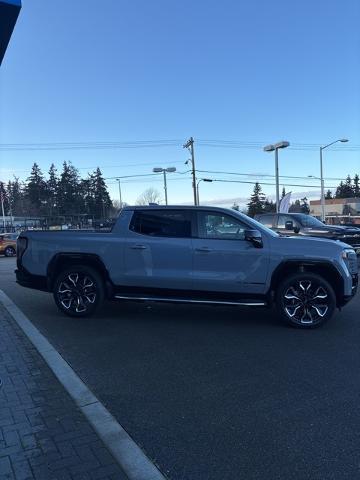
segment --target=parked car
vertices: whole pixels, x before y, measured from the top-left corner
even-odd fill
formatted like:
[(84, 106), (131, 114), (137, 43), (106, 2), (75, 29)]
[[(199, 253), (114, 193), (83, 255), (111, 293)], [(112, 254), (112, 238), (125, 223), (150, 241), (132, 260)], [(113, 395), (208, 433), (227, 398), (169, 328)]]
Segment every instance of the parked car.
[(281, 236), (254, 220), (234, 210), (212, 207), (152, 206), (148, 207), (127, 207), (123, 209), (111, 232), (51, 231), (21, 233), (18, 242), (16, 278), (18, 283), (24, 286), (52, 292), (58, 308), (67, 315), (78, 317), (90, 315), (100, 308), (104, 299), (179, 302), (258, 307), (275, 305), (281, 317), (293, 326), (304, 328), (319, 326), (331, 317), (337, 307), (342, 307), (356, 294), (358, 279), (356, 252), (345, 244), (324, 239), (308, 238), (301, 239)]
[(255, 219), (266, 226), (281, 234), (288, 235), (309, 236), (329, 239), (334, 240), (339, 240), (349, 245), (355, 249), (357, 255), (360, 255), (360, 229), (354, 226), (327, 225), (310, 215), (298, 213), (270, 213), (266, 214), (255, 215)]
[(4, 255), (8, 257), (11, 257), (16, 255), (16, 246), (18, 235), (19, 234), (8, 233), (10, 234), (0, 234), (0, 255)]

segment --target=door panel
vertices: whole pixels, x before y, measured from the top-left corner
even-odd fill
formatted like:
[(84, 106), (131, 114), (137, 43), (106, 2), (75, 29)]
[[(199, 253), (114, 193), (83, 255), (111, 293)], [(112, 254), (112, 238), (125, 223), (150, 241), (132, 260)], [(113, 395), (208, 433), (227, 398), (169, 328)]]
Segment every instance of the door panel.
[(122, 285), (152, 288), (183, 289), (190, 289), (192, 285), (192, 241), (190, 237), (191, 233), (191, 212), (176, 210), (160, 210), (156, 211), (148, 210), (141, 211), (137, 210), (134, 218), (130, 224), (130, 228), (125, 244), (125, 264), (124, 275), (122, 279)]
[(198, 236), (203, 238), (197, 238), (193, 240), (194, 256), (193, 276), (194, 280), (194, 289), (198, 290), (226, 292), (253, 293), (264, 294), (269, 262), (269, 252), (267, 243), (265, 238), (263, 248), (256, 248), (249, 242), (244, 240), (244, 232), (248, 227), (235, 218), (221, 213), (205, 212), (198, 212)]

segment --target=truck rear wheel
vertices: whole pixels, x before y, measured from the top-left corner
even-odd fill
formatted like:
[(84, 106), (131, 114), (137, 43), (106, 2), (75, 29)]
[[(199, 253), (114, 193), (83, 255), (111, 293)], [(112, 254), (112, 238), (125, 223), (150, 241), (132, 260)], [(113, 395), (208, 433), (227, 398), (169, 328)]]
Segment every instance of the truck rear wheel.
[(100, 306), (104, 299), (104, 283), (100, 274), (94, 269), (90, 267), (82, 265), (75, 265), (60, 272), (55, 281), (54, 286), (53, 293), (56, 304), (61, 311), (67, 315), (74, 317), (83, 317), (92, 315)]
[(279, 285), (276, 295), (276, 303), (278, 311), (284, 320), (292, 326), (299, 328), (314, 328), (322, 325), (333, 316), (336, 306), (336, 299), (334, 291), (331, 285), (321, 276), (317, 274), (303, 272), (291, 275)]

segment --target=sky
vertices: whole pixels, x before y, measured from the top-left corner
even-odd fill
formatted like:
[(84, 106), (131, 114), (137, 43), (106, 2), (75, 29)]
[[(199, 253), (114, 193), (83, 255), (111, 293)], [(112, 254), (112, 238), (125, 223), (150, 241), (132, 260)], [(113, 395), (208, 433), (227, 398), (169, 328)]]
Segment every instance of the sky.
[[(282, 140), (290, 141), (291, 147), (279, 152), (281, 176), (302, 177), (298, 179), (282, 178), (280, 184), (297, 194), (319, 196), (319, 180), (305, 178), (309, 175), (319, 176), (319, 147), (339, 138), (348, 138), (349, 142), (324, 151), (324, 170), (326, 187), (336, 186), (341, 178), (360, 171), (360, 3), (356, 0), (305, 0), (294, 2), (286, 0), (221, 0), (181, 0), (23, 0), (21, 12), (0, 71), (0, 178), (5, 181), (15, 175), (24, 180), (29, 174), (31, 166), (36, 160), (46, 174), (52, 161), (60, 170), (63, 161), (72, 161), (83, 177), (99, 165), (107, 181), (112, 198), (118, 199), (118, 187), (113, 177), (150, 174), (153, 167), (177, 167), (177, 173), (168, 174), (168, 194), (170, 203), (188, 203), (192, 201), (191, 181), (184, 163), (190, 156), (182, 146), (191, 135), (195, 140), (195, 155), (198, 178), (231, 179), (249, 183), (217, 182), (200, 184), (200, 199), (205, 203), (229, 204), (234, 201), (245, 202), (251, 192), (254, 180), (259, 180), (266, 195), (274, 196), (274, 155), (262, 151), (262, 146)], [(123, 200), (131, 204), (148, 186), (162, 191), (162, 176), (126, 178), (121, 180)], [(232, 172), (242, 174), (237, 176), (211, 172)]]

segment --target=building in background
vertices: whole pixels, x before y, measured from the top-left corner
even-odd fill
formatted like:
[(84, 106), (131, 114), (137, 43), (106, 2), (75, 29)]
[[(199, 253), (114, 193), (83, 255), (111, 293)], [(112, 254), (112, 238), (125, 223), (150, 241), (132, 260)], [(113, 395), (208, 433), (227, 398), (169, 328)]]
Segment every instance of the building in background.
[(0, 66), (3, 59), (14, 28), (21, 8), (21, 0), (0, 0)]
[[(336, 199), (325, 199), (325, 215), (328, 223), (339, 224), (339, 223), (350, 224), (360, 224), (360, 198), (340, 198)], [(312, 200), (310, 203), (310, 214), (321, 219), (321, 204), (320, 200)]]

